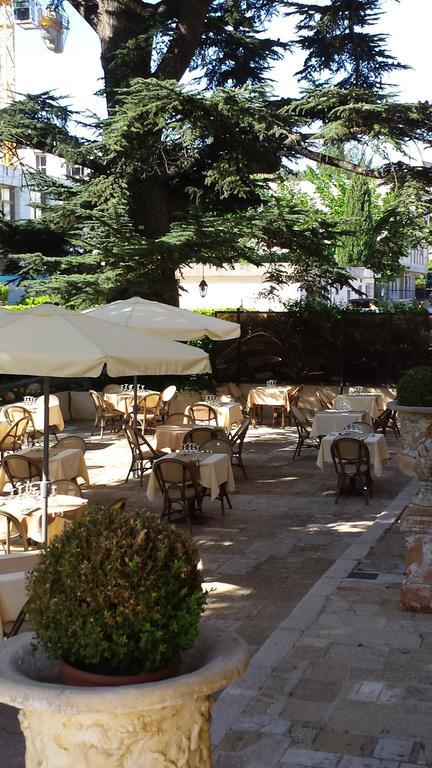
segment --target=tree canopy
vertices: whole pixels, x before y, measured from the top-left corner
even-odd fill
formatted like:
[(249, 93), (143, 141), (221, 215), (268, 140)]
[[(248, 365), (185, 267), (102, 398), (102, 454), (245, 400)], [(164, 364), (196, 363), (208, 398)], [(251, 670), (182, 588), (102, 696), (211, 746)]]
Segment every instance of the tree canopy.
[[(382, 10), (380, 0), (332, 0), (326, 4), (265, 0), (127, 0), (69, 0), (100, 38), (108, 116), (104, 121), (88, 121), (47, 92), (18, 99), (0, 112), (0, 138), (10, 146), (29, 147), (54, 154), (89, 170), (86, 179), (64, 183), (36, 174), (30, 182), (58, 205), (44, 206), (43, 218), (35, 224), (0, 222), (0, 242), (4, 253), (19, 255), (29, 276), (45, 278), (43, 288), (72, 306), (81, 306), (136, 294), (177, 304), (176, 271), (188, 263), (233, 264), (240, 259), (277, 262), (281, 251), (294, 268), (293, 274), (312, 285), (347, 281), (328, 243), (337, 236), (335, 225), (315, 216), (289, 194), (277, 202), (273, 189), (302, 167), (303, 159), (382, 181), (396, 197), (404, 189), (416, 190), (426, 206), (430, 201), (431, 168), (411, 163), (406, 144), (412, 140), (430, 146), (432, 139), (432, 108), (428, 103), (402, 104), (385, 84), (390, 73), (402, 66), (386, 49), (386, 38), (372, 29)], [(277, 59), (298, 47), (307, 55), (298, 76), (305, 89), (300, 96), (281, 98), (271, 84), (271, 67)], [(272, 39), (265, 30), (277, 15), (295, 15), (297, 23), (295, 39)], [(346, 159), (341, 149), (348, 144), (371, 148), (373, 165)], [(399, 152), (401, 160), (389, 161), (389, 148)], [(76, 129), (76, 124), (87, 126), (86, 139)]]

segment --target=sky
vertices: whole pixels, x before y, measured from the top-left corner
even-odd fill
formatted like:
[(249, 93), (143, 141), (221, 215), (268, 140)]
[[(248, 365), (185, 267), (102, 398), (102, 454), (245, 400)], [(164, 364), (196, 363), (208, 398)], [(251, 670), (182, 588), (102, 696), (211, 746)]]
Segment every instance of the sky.
[[(38, 31), (27, 31), (17, 28), (16, 37), (17, 90), (22, 93), (50, 90), (67, 97), (68, 102), (77, 110), (89, 110), (104, 114), (104, 100), (93, 95), (102, 85), (102, 71), (100, 65), (100, 48), (97, 36), (66, 1), (65, 6), (71, 22), (71, 27), (63, 54), (55, 54), (47, 50)], [(386, 12), (379, 30), (389, 34), (389, 49), (401, 62), (411, 65), (411, 70), (393, 73), (392, 78), (398, 89), (402, 101), (432, 100), (431, 64), (432, 0), (400, 0), (400, 4), (393, 0), (384, 0), (383, 5)], [(294, 72), (301, 67), (301, 58), (291, 55), (275, 67), (274, 74), (277, 89), (281, 95), (295, 95), (298, 87), (293, 79)], [(281, 38), (291, 37), (293, 20), (278, 21), (271, 28), (270, 33)]]

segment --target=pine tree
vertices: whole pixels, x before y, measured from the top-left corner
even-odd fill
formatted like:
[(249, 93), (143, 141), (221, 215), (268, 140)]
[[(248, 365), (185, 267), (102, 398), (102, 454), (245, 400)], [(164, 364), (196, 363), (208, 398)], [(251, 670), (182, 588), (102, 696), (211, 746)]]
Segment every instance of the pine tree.
[[(5, 251), (22, 255), (29, 276), (47, 276), (60, 299), (79, 306), (139, 293), (150, 298), (177, 303), (176, 270), (193, 261), (234, 264), (240, 257), (258, 262), (269, 258), (277, 222), (271, 228), (265, 213), (273, 208), (268, 186), (284, 179), (285, 168), (294, 174), (300, 157), (402, 186), (410, 179), (423, 187), (425, 200), (431, 183), (431, 170), (407, 161), (390, 165), (386, 156), (372, 168), (342, 158), (340, 150), (346, 143), (388, 145), (403, 150), (408, 141), (431, 142), (432, 109), (429, 104), (400, 104), (382, 91), (384, 76), (399, 66), (384, 49), (384, 37), (364, 31), (379, 16), (380, 4), (377, 0), (333, 0), (324, 5), (268, 0), (160, 0), (156, 2), (109, 0), (71, 0), (71, 4), (97, 33), (101, 42), (108, 120), (94, 125), (92, 140), (80, 139), (74, 132), (74, 119), (84, 120), (47, 93), (15, 102), (0, 113), (0, 138), (16, 145), (50, 152), (89, 169), (89, 178), (66, 185), (35, 176), (33, 184), (61, 204), (46, 208), (30, 239), (27, 225), (0, 228), (0, 241)], [(317, 83), (321, 74), (328, 87), (314, 87), (297, 99), (278, 99), (268, 83), (271, 64), (295, 42), (274, 40), (264, 34), (268, 21), (283, 11), (300, 13), (300, 45), (308, 52), (306, 80)], [(284, 239), (276, 232), (279, 245), (296, 267), (297, 251), (289, 244), (302, 243), (305, 271), (330, 281), (341, 273), (328, 247), (317, 248), (317, 235), (323, 223), (313, 222), (303, 206), (293, 204), (293, 214), (285, 218)], [(186, 74), (193, 85), (181, 83)], [(259, 243), (250, 235), (259, 230)]]
[(336, 257), (339, 264), (349, 267), (366, 267), (370, 262), (373, 245), (373, 224), (371, 191), (369, 181), (362, 176), (353, 176), (347, 190), (344, 208), (344, 222), (350, 231), (342, 240), (336, 251)]

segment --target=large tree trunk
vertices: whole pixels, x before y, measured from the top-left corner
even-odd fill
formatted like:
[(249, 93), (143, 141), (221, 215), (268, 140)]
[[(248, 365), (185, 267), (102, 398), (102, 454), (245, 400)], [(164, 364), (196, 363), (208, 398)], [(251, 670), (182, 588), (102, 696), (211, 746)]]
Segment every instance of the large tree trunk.
[[(171, 79), (180, 80), (187, 70), (201, 37), (211, 0), (170, 0), (166, 3), (148, 3), (137, 0), (70, 0), (71, 3), (97, 33), (101, 44), (101, 60), (104, 76), (108, 111), (115, 109), (116, 91), (127, 86), (134, 77), (147, 78), (154, 76), (162, 80)], [(131, 219), (136, 229), (143, 237), (157, 239), (168, 232), (175, 212), (175, 204), (170, 194), (168, 180), (161, 176), (142, 179), (133, 178), (129, 180), (129, 205)], [(154, 264), (145, 265), (132, 288), (150, 297), (178, 305), (179, 296), (175, 273), (179, 263), (169, 253), (164, 257), (157, 258)], [(155, 34), (155, 14), (169, 12), (175, 24), (168, 47), (152, 74), (152, 56)], [(148, 141), (156, 140), (153, 134)]]

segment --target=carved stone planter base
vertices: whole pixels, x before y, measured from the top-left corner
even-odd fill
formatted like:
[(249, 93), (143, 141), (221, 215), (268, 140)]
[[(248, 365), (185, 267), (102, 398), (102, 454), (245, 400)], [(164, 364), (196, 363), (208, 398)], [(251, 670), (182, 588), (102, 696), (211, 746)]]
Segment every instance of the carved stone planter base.
[(411, 504), (404, 513), (401, 524), (401, 529), (405, 534), (406, 547), (405, 554), (406, 571), (400, 593), (401, 607), (406, 610), (420, 612), (432, 612), (432, 510), (430, 506), (424, 507)]
[(157, 682), (113, 687), (72, 687), (59, 684), (59, 671), (55, 662), (49, 662), (40, 654), (33, 656), (31, 650), (32, 635), (27, 633), (9, 640), (0, 647), (0, 701), (20, 709), (19, 717), (26, 743), (26, 768), (211, 768), (210, 727), (211, 693), (225, 687), (248, 667), (250, 653), (245, 643), (235, 635), (220, 631), (209, 622), (205, 622), (192, 649), (183, 656), (179, 673), (176, 677)]

